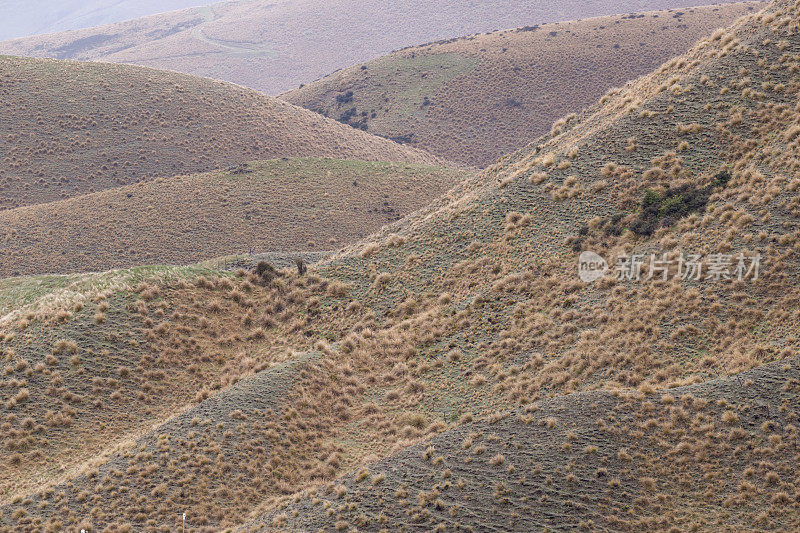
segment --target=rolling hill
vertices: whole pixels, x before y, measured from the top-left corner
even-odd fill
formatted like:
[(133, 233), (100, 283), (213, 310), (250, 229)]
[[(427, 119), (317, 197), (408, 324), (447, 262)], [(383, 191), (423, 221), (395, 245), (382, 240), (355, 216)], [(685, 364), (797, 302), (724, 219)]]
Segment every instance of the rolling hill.
[[(524, 148), (462, 182), (428, 206), (311, 266), (308, 271), (259, 269), (230, 272), (218, 261), (183, 267), (145, 267), (88, 275), (26, 277), (0, 281), (3, 374), (0, 392), (4, 455), (0, 455), (0, 527), (12, 532), (48, 529), (177, 530), (185, 511), (189, 528), (372, 530), (552, 529), (749, 531), (797, 529), (800, 316), (798, 202), (800, 156), (800, 4), (793, 0), (774, 0), (766, 9), (717, 32), (657, 70), (603, 96), (597, 103)], [(579, 255), (590, 250), (609, 260), (610, 271), (592, 281), (579, 277)], [(749, 269), (736, 273), (738, 257)]]
[(4, 18), (0, 25), (0, 40), (4, 40), (29, 36), (90, 27), (127, 20), (158, 13), (211, 3), (206, 0), (169, 0), (165, 1), (141, 0), (132, 1), (104, 0), (81, 1), (69, 0), (37, 0), (31, 1), (9, 0), (4, 3)]
[(417, 164), (303, 158), (255, 162), (238, 166), (231, 170), (158, 179), (50, 203), (0, 211), (0, 277), (25, 274), (86, 272), (148, 264), (191, 264), (210, 257), (268, 251), (315, 251), (333, 249), (354, 241), (424, 205), (453, 186), (467, 174), (460, 171)]
[[(409, 0), (388, 4), (374, 0), (317, 2), (313, 0), (240, 0), (174, 12), (98, 27), (14, 40), (0, 43), (0, 54), (131, 63), (230, 81), (271, 94), (277, 94), (345, 67), (371, 59), (409, 45), (499, 29), (635, 11), (686, 7), (687, 2), (679, 0), (591, 1), (562, 0), (540, 4), (518, 0), (495, 0), (465, 4), (454, 0), (421, 1)], [(695, 0), (690, 4), (703, 5), (719, 3), (709, 0)]]
[[(797, 357), (784, 363), (772, 363), (727, 379), (674, 388), (668, 394), (652, 393), (613, 394), (603, 391), (571, 394), (539, 404), (533, 411), (517, 410), (499, 419), (466, 423), (387, 457), (337, 481), (314, 490), (249, 524), (248, 530), (278, 529), (308, 531), (348, 528), (397, 530), (404, 527), (428, 525), (449, 531), (475, 524), (500, 531), (535, 531), (547, 529), (652, 530), (688, 529), (707, 530), (789, 530), (797, 526), (790, 501), (797, 497), (780, 489), (798, 471), (793, 459), (798, 452), (795, 415), (800, 411), (796, 382), (800, 367)], [(713, 499), (705, 509), (695, 503), (719, 492), (729, 495), (728, 500)], [(777, 442), (784, 445), (765, 462), (761, 456)], [(777, 412), (769, 407), (778, 405), (784, 408)], [(723, 473), (735, 473), (734, 477), (726, 479)]]
[(435, 157), (350, 128), (315, 114), (248, 89), (225, 83), (133, 66), (0, 56), (0, 90), (3, 119), (0, 124), (0, 209), (44, 203), (160, 177), (224, 168), (250, 160), (300, 156), (427, 163), (436, 163)]
[(751, 2), (614, 16), (506, 30), (404, 49), (376, 60), (345, 69), (281, 95), (283, 99), (370, 132), (421, 148), (453, 161), (482, 168), (549, 131), (555, 120), (592, 104), (608, 90), (653, 70), (665, 61), (686, 51), (697, 41), (749, 12), (761, 9), (763, 4)]

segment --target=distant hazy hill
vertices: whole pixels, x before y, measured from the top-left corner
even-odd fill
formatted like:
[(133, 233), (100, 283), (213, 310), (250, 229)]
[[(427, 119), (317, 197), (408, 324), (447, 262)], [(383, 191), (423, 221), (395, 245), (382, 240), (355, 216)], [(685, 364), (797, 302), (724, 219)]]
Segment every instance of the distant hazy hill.
[(0, 43), (0, 53), (73, 59), (86, 59), (139, 64), (227, 80), (274, 94), (285, 91), (339, 69), (380, 56), (401, 47), (480, 32), (605, 15), (717, 3), (709, 0), (553, 0), (545, 3), (520, 0), (492, 0), (465, 3), (461, 0), (401, 0), (390, 2), (378, 0), (333, 0), (322, 2), (315, 0), (243, 0), (148, 17), (127, 22)]
[(48, 33), (85, 28), (137, 18), (152, 14), (213, 3), (207, 0), (98, 0), (88, 1), (66, 0), (7, 0), (2, 3), (2, 18), (0, 22), (0, 40), (9, 39)]
[(135, 66), (0, 56), (0, 200), (0, 210), (65, 198), (116, 187), (156, 177), (211, 170), (251, 160), (304, 156), (364, 160), (433, 163), (433, 156), (354, 129), (307, 110), (233, 84)]
[(686, 51), (693, 43), (751, 11), (760, 9), (764, 4), (746, 3), (643, 13), (632, 16), (613, 16), (491, 33), (409, 48), (361, 65), (352, 66), (281, 96), (286, 100), (370, 132), (404, 142), (458, 162), (484, 167), (549, 131), (555, 121), (596, 101), (605, 91), (652, 70), (666, 60)]

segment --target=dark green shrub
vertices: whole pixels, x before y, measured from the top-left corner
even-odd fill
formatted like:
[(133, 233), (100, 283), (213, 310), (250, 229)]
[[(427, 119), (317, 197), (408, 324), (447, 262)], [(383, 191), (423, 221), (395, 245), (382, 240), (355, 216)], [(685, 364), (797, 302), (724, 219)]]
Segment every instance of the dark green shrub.
[(347, 91), (346, 93), (337, 95), (336, 97), (336, 101), (338, 105), (342, 105), (343, 104), (352, 102), (354, 95), (353, 91)]
[(632, 224), (630, 228), (633, 232), (642, 235), (651, 235), (659, 227), (671, 225), (676, 221), (692, 213), (703, 212), (715, 185), (700, 188), (689, 185), (683, 185), (678, 187), (670, 188), (662, 194), (650, 189), (647, 190), (641, 204), (638, 218)]
[[(732, 177), (728, 169), (724, 169), (716, 174), (709, 185), (701, 187), (688, 184), (670, 188), (662, 193), (651, 189), (647, 189), (641, 201), (637, 217), (630, 225), (628, 229), (637, 234), (647, 236), (651, 235), (660, 227), (669, 227), (680, 219), (693, 213), (703, 213), (711, 195), (715, 190), (726, 187)], [(619, 236), (625, 228), (621, 222), (625, 214), (619, 213), (604, 220), (599, 229), (607, 236)], [(587, 233), (580, 232), (575, 246), (580, 247), (587, 236)]]
[(722, 171), (721, 171), (715, 175), (714, 180), (714, 186), (721, 187), (726, 187), (732, 176), (727, 169)]

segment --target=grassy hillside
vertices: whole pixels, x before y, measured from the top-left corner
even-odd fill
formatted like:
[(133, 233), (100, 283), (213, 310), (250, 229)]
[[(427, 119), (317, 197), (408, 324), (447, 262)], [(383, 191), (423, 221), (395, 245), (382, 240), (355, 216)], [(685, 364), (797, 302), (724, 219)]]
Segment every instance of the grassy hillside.
[(361, 132), (240, 86), (133, 66), (19, 58), (0, 56), (0, 92), (2, 96), (3, 119), (0, 123), (0, 209), (53, 201), (154, 178), (227, 167), (249, 160), (296, 156), (431, 163), (434, 157)]
[[(461, 184), (437, 201), (313, 266), (306, 275), (213, 271), (213, 264), (163, 271), (151, 268), (139, 285), (136, 270), (89, 276), (70, 289), (71, 278), (11, 280), (5, 284), (2, 353), (7, 362), (0, 393), (5, 447), (1, 527), (15, 531), (68, 528), (176, 530), (185, 509), (189, 526), (216, 530), (244, 524), (271, 529), (313, 527), (325, 521), (325, 529), (480, 529), (487, 524), (501, 530), (560, 524), (570, 529), (797, 530), (798, 326), (798, 189), (800, 32), (800, 3), (777, 0), (766, 10), (718, 32), (657, 71), (604, 96), (592, 109)], [(680, 253), (705, 256), (701, 279), (617, 279), (613, 271), (590, 284), (577, 277), (578, 253), (591, 250), (609, 259), (632, 253), (677, 259)], [(759, 274), (740, 281), (713, 276), (714, 254), (762, 254)], [(103, 281), (115, 287), (103, 297), (86, 289)], [(73, 451), (83, 437), (89, 446)]]
[[(404, 0), (388, 4), (375, 0), (317, 2), (313, 0), (246, 0), (226, 2), (97, 27), (9, 41), (0, 44), (0, 54), (131, 63), (230, 81), (272, 94), (277, 94), (345, 67), (371, 59), (409, 45), (499, 29), (635, 11), (684, 7), (686, 2), (678, 0), (640, 0), (636, 2), (591, 0), (556, 0), (546, 5), (518, 0), (492, 0), (467, 4), (454, 0)], [(711, 0), (694, 0), (694, 5), (718, 3)]]
[(247, 526), (253, 532), (278, 527), (292, 531), (312, 531), (349, 528), (398, 530), (402, 528), (456, 530), (474, 525), (504, 531), (566, 530), (570, 529), (623, 531), (634, 530), (789, 530), (798, 527), (792, 490), (798, 473), (797, 386), (800, 364), (795, 358), (784, 363), (773, 363), (727, 379), (671, 389), (667, 394), (637, 391), (615, 394), (604, 391), (571, 394), (485, 420), (464, 424), (369, 465), (335, 482), (310, 491), (300, 499), (287, 500), (275, 509)]
[(466, 176), (462, 172), (428, 165), (305, 158), (249, 163), (231, 170), (154, 180), (45, 204), (0, 211), (0, 238), (3, 244), (0, 254), (0, 276), (42, 273), (61, 273), (102, 270), (146, 264), (190, 264), (210, 257), (268, 251), (313, 251), (337, 248), (354, 241), (430, 202)]
[(285, 100), (378, 135), (394, 139), (468, 165), (485, 167), (549, 131), (557, 119), (590, 105), (610, 89), (649, 72), (667, 60), (688, 50), (695, 42), (749, 12), (761, 9), (764, 4), (751, 2), (616, 16), (506, 30), (404, 49), (381, 58), (337, 72), (280, 96)]
[[(115, 453), (129, 453), (135, 441), (149, 432), (156, 424), (250, 375), (292, 357), (296, 350), (309, 349), (316, 338), (339, 334), (344, 311), (327, 313), (326, 319), (310, 302), (315, 298), (341, 299), (347, 290), (340, 284), (330, 284), (279, 272), (274, 283), (266, 287), (255, 279), (239, 278), (200, 266), (188, 268), (142, 268), (73, 278), (20, 278), (5, 285), (4, 292), (16, 292), (16, 298), (6, 300), (2, 345), (4, 364), (2, 383), (3, 449), (0, 498), (4, 502), (16, 500), (16, 495), (84, 474), (91, 480), (100, 480), (92, 470)], [(272, 354), (268, 363), (262, 355), (266, 350)], [(50, 285), (47, 290), (39, 291), (40, 284)], [(2, 514), (3, 526), (10, 513)], [(70, 494), (85, 502), (80, 494)]]

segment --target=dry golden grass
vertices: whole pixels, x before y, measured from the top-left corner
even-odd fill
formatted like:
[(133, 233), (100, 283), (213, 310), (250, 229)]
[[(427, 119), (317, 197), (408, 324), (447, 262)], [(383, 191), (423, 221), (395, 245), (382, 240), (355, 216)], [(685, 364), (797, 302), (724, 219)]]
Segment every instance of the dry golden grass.
[(556, 120), (594, 103), (605, 91), (653, 70), (663, 62), (688, 50), (695, 42), (749, 12), (761, 9), (764, 3), (750, 2), (566, 22), (473, 36), (404, 49), (391, 55), (340, 71), (282, 95), (285, 100), (374, 133), (419, 147), (452, 161), (483, 168), (547, 132)]
[(150, 179), (221, 168), (251, 160), (295, 156), (432, 163), (434, 157), (363, 133), (248, 89), (224, 83), (140, 67), (0, 56), (0, 92), (3, 119), (0, 123), (0, 209), (53, 201)]
[(358, 239), (424, 205), (457, 183), (465, 174), (459, 171), (415, 164), (318, 159), (289, 159), (250, 163), (232, 170), (154, 180), (51, 203), (0, 211), (0, 241), (3, 247), (0, 257), (0, 276), (95, 271), (146, 264), (187, 264), (218, 256), (276, 251), (315, 251), (335, 249)]
[[(0, 377), (0, 422), (4, 426), (0, 441), (8, 453), (1, 458), (0, 479), (3, 503), (35, 487), (47, 487), (76, 475), (89, 474), (111, 454), (132, 452), (134, 440), (147, 435), (152, 426), (232, 385), (244, 377), (294, 357), (295, 350), (310, 350), (318, 337), (341, 335), (341, 319), (347, 321), (343, 305), (320, 313), (319, 298), (332, 302), (346, 299), (347, 287), (315, 277), (279, 272), (268, 284), (252, 275), (206, 277), (201, 269), (185, 271), (178, 281), (144, 280), (129, 288), (101, 290), (85, 304), (76, 305), (64, 300), (57, 304), (28, 307), (24, 317), (3, 330), (1, 358), (5, 369)], [(247, 405), (239, 403), (222, 414), (235, 420)], [(269, 347), (270, 361), (262, 359), (260, 347)], [(94, 318), (101, 311), (108, 319), (99, 322)], [(127, 472), (138, 477), (139, 471)]]
[[(800, 1), (777, 0), (766, 10), (717, 33), (651, 74), (606, 95), (586, 115), (560, 121), (550, 134), (462, 183), (426, 207), (310, 268), (307, 275), (241, 272), (238, 277), (183, 268), (134, 288), (116, 282), (102, 309), (97, 295), (59, 307), (24, 294), (44, 290), (28, 277), (7, 282), (0, 298), (12, 312), (2, 319), (2, 419), (14, 451), (7, 460), (1, 528), (16, 531), (68, 528), (176, 530), (182, 508), (197, 527), (216, 530), (243, 524), (268, 528), (455, 529), (535, 530), (550, 527), (619, 530), (797, 530), (797, 439), (800, 327), (798, 196), (800, 96)], [(611, 259), (618, 253), (762, 253), (759, 279), (719, 281), (627, 281), (608, 276), (591, 284), (580, 281), (575, 270), (578, 252), (591, 248)], [(113, 388), (107, 357), (123, 357), (136, 377), (120, 392), (139, 432), (102, 431), (89, 454), (109, 453), (90, 465), (63, 440), (61, 424), (96, 429), (96, 416), (112, 418), (121, 410), (104, 397)], [(38, 424), (70, 470), (56, 478), (44, 460)], [(163, 420), (184, 404), (190, 387), (202, 403), (172, 420)], [(653, 219), (649, 206), (666, 198), (674, 200), (667, 216)], [(135, 348), (119, 332), (136, 332), (150, 344)], [(137, 312), (142, 327), (113, 326), (115, 319), (130, 322)], [(95, 386), (102, 406), (86, 407)], [(106, 275), (89, 276), (83, 283), (93, 287)], [(136, 444), (117, 451), (112, 446), (127, 439)], [(180, 387), (166, 387), (171, 371)]]
[[(735, 378), (675, 389), (676, 403), (663, 404), (653, 394), (596, 392), (569, 395), (514, 411), (510, 416), (470, 422), (372, 463), (329, 484), (319, 485), (297, 496), (278, 501), (271, 512), (248, 523), (245, 531), (257, 531), (279, 525), (289, 530), (315, 531), (335, 522), (346, 528), (398, 530), (413, 527), (447, 531), (462, 528), (528, 531), (545, 529), (697, 531), (735, 530), (739, 531), (792, 530), (797, 528), (797, 426), (800, 407), (796, 397), (798, 361), (787, 364), (770, 364), (742, 377), (758, 384), (744, 387)], [(742, 415), (733, 426), (720, 422), (720, 414), (734, 408)], [(767, 412), (761, 407), (766, 401), (781, 408)], [(563, 420), (559, 425), (548, 423), (554, 413)], [(379, 477), (379, 485), (367, 481)], [(790, 388), (780, 386), (795, 381)]]

